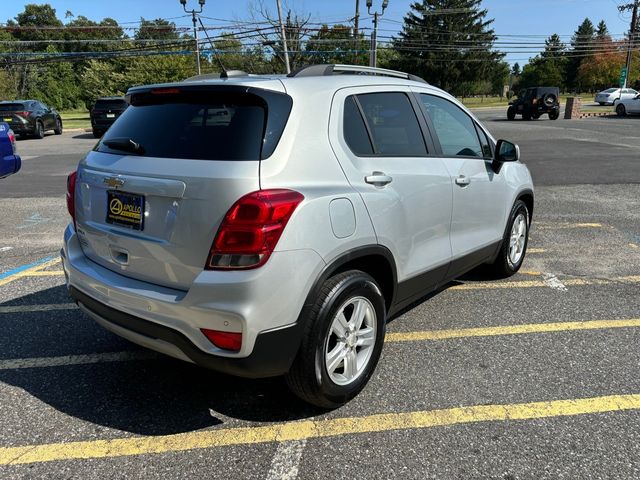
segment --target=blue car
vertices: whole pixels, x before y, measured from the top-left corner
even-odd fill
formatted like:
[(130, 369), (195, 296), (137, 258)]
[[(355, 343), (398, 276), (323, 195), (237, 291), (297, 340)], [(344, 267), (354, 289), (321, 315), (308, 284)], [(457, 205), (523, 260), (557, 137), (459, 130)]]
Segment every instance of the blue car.
[(21, 158), (16, 154), (15, 135), (7, 123), (0, 122), (0, 179), (6, 177), (19, 171), (21, 166)]

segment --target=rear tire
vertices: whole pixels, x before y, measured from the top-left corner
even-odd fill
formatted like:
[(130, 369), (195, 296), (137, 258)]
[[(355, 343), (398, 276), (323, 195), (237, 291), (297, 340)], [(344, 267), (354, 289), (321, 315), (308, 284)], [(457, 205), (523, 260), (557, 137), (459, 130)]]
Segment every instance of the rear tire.
[(605, 102), (598, 102), (600, 106), (605, 106)]
[(102, 136), (102, 132), (101, 132), (97, 130), (93, 129), (92, 133), (95, 138), (100, 138)]
[(324, 283), (307, 318), (300, 348), (292, 367), (285, 377), (290, 390), (304, 401), (323, 408), (336, 408), (348, 402), (362, 390), (373, 373), (383, 348), (386, 324), (385, 302), (379, 287), (371, 276), (359, 270), (350, 270), (331, 277)]
[(528, 209), (526, 205), (522, 200), (517, 200), (512, 209), (504, 234), (501, 247), (497, 257), (493, 263), (487, 266), (486, 271), (494, 278), (506, 278), (515, 274), (520, 268), (524, 259), (528, 242), (528, 236), (530, 225), (530, 218)]
[(62, 122), (60, 118), (57, 118), (56, 120), (56, 124), (54, 130), (54, 134), (56, 135), (60, 135), (63, 133), (63, 129)]
[(552, 120), (557, 120), (559, 117), (559, 111), (550, 111), (549, 114), (549, 119)]
[(624, 104), (618, 104), (615, 109), (618, 116), (626, 116), (627, 113)]
[(516, 115), (516, 111), (514, 107), (513, 106), (509, 106), (507, 112), (507, 118), (509, 121), (513, 121), (514, 120)]
[(36, 124), (34, 131), (34, 138), (39, 139), (43, 139), (45, 135), (44, 127), (42, 123), (43, 122), (37, 121)]

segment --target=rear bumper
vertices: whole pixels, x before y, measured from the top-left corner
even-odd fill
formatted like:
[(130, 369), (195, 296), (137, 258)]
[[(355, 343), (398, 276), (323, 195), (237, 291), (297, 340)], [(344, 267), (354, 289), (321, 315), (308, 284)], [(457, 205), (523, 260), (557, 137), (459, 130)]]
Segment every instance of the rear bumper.
[[(177, 357), (210, 369), (233, 375), (250, 378), (261, 378), (282, 375), (288, 371), (297, 353), (301, 338), (301, 330), (299, 323), (283, 328), (259, 334), (256, 339), (252, 353), (246, 358), (228, 358), (206, 353), (199, 349), (182, 333), (169, 327), (127, 314), (109, 307), (84, 294), (73, 287), (69, 287), (69, 293), (79, 306), (103, 325), (116, 333), (122, 333), (122, 329), (132, 334), (123, 336), (135, 341), (138, 336), (146, 337), (151, 345), (156, 343), (160, 348), (162, 342), (178, 348), (186, 358)], [(161, 352), (171, 354), (170, 350)]]
[[(74, 228), (70, 224), (65, 231), (64, 246), (61, 253), (68, 288), (73, 297), (85, 311), (104, 327), (125, 338), (151, 349), (216, 370), (245, 377), (262, 377), (282, 374), (289, 369), (300, 343), (299, 320), (307, 294), (325, 265), (318, 254), (310, 250), (275, 252), (266, 264), (259, 269), (234, 272), (203, 271), (195, 280), (188, 291), (175, 290), (131, 278), (98, 265), (84, 255)], [(239, 352), (231, 352), (217, 348), (201, 333), (201, 328), (242, 333), (242, 346)]]

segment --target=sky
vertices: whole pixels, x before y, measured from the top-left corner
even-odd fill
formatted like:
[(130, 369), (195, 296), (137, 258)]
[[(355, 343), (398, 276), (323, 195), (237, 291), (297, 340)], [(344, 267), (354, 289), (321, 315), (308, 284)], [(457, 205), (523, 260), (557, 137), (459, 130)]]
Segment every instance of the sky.
[[(560, 34), (565, 43), (569, 43), (572, 34), (580, 23), (587, 17), (595, 24), (604, 19), (613, 35), (622, 35), (629, 29), (630, 13), (619, 14), (616, 6), (629, 0), (483, 0), (482, 4), (488, 11), (488, 18), (495, 18), (493, 26), (497, 35), (530, 35), (541, 36), (540, 40), (554, 33)], [(119, 23), (136, 22), (141, 19), (170, 18), (179, 26), (191, 26), (191, 18), (185, 15), (178, 0), (50, 0), (46, 2), (35, 0), (22, 1), (0, 0), (0, 22), (4, 22), (22, 12), (26, 3), (49, 3), (56, 9), (58, 17), (64, 21), (66, 11), (70, 11), (76, 16), (83, 15), (93, 20), (99, 20), (105, 17), (115, 18)], [(354, 16), (355, 0), (283, 0), (283, 8), (311, 15), (313, 22), (335, 22), (348, 20)], [(275, 16), (276, 12), (276, 0), (206, 0), (203, 15), (210, 18), (202, 20), (208, 25), (220, 24), (220, 20), (249, 20), (251, 5), (256, 5), (261, 1)], [(389, 0), (389, 6), (385, 12), (380, 28), (380, 35), (394, 35), (401, 27), (402, 18), (408, 11), (412, 0)], [(361, 27), (371, 27), (371, 20), (366, 14), (366, 0), (360, 0)], [(517, 52), (506, 57), (511, 64), (517, 61), (522, 64), (534, 54)], [(187, 0), (189, 8), (197, 8), (197, 0)], [(380, 8), (382, 0), (373, 0), (374, 7)]]

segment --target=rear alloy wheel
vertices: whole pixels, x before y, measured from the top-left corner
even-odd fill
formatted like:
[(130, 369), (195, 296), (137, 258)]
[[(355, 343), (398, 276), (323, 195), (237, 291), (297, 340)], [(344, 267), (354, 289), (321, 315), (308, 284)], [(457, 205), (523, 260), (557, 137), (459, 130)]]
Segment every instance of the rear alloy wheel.
[(43, 122), (37, 121), (35, 127), (34, 133), (34, 137), (38, 139), (43, 139), (45, 135), (44, 127), (42, 123)]
[(366, 385), (373, 372), (381, 354), (385, 332), (385, 302), (374, 279), (365, 273), (357, 270), (351, 270), (330, 278), (325, 282), (307, 319), (300, 349), (292, 367), (285, 377), (291, 391), (307, 402), (323, 408), (337, 408), (356, 396)]
[(504, 234), (500, 251), (494, 263), (490, 264), (487, 268), (492, 277), (505, 278), (514, 275), (520, 268), (524, 259), (528, 242), (528, 236), (530, 224), (530, 219), (529, 212), (526, 205), (522, 200), (517, 200), (513, 207), (509, 218), (509, 222)]
[(61, 135), (63, 132), (63, 128), (62, 123), (60, 118), (57, 118), (56, 120), (56, 124), (54, 130), (54, 134), (57, 135)]
[(616, 112), (618, 116), (626, 116), (627, 112), (624, 104), (619, 103), (616, 107)]

